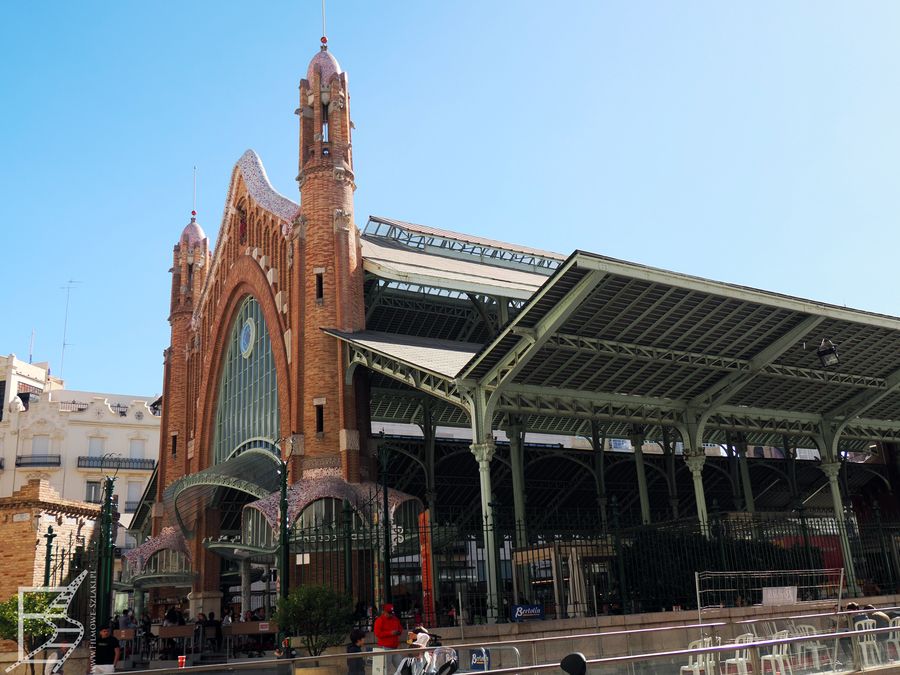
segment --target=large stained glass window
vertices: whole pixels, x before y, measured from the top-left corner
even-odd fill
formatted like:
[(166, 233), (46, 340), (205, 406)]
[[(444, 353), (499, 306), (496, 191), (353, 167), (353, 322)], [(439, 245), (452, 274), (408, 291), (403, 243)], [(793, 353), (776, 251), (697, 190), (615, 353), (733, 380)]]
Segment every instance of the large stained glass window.
[(214, 443), (214, 457), (217, 464), (250, 448), (265, 448), (277, 453), (276, 442), (279, 432), (279, 422), (276, 374), (269, 333), (258, 302), (253, 297), (247, 297), (241, 305), (230, 331), (225, 358), (222, 362), (216, 413)]

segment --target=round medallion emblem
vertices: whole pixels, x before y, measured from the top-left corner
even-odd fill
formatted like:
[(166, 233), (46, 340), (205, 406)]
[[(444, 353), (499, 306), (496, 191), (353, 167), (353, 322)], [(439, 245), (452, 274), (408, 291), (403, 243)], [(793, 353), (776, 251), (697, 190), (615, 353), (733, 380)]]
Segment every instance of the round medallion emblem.
[(255, 343), (256, 331), (255, 323), (252, 318), (247, 318), (242, 327), (239, 340), (239, 345), (241, 353), (244, 358), (248, 358), (252, 352)]

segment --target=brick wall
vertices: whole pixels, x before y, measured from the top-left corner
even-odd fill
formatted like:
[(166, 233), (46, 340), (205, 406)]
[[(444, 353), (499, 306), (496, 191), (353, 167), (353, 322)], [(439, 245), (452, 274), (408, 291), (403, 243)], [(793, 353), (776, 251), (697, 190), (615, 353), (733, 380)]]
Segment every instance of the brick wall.
[(32, 480), (10, 496), (0, 499), (0, 541), (5, 542), (0, 548), (0, 569), (4, 570), (0, 578), (0, 600), (5, 600), (16, 593), (19, 586), (38, 585), (43, 582), (46, 540), (43, 536), (51, 525), (57, 536), (53, 543), (68, 549), (70, 541), (76, 544), (79, 536), (89, 543), (101, 508), (96, 505), (62, 499), (46, 480)]

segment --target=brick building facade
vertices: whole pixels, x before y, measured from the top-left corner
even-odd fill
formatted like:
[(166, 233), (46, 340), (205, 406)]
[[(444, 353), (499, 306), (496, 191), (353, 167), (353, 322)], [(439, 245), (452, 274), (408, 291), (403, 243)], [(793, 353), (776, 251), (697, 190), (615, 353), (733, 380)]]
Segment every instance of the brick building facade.
[[(191, 475), (224, 467), (247, 450), (265, 450), (271, 457), (286, 456), (290, 483), (327, 476), (355, 484), (372, 473), (357, 424), (366, 406), (357, 400), (357, 388), (345, 381), (339, 343), (320, 329), (326, 327), (351, 331), (364, 327), (362, 259), (359, 232), (353, 220), (354, 183), (349, 96), (346, 75), (323, 43), (300, 84), (299, 119), (299, 168), (300, 206), (274, 192), (256, 155), (248, 150), (235, 167), (214, 252), (194, 214), (174, 248), (170, 313), (171, 342), (164, 355), (165, 370), (158, 477), (150, 532), (157, 536), (177, 520), (187, 536), (185, 543), (195, 574), (190, 595), (193, 611), (219, 609), (221, 557), (204, 546), (204, 539), (240, 528), (240, 508), (253, 498), (232, 490), (228, 507), (221, 507), (218, 495), (187, 491), (178, 493), (195, 506), (179, 513), (180, 502), (171, 494)], [(176, 509), (160, 508), (169, 501)]]
[[(852, 559), (875, 570), (869, 547), (851, 548), (843, 507), (861, 493), (882, 497), (897, 477), (892, 445), (900, 439), (897, 359), (887, 368), (881, 344), (896, 343), (900, 320), (661, 270), (577, 250), (568, 256), (375, 216), (360, 231), (354, 216), (353, 128), (347, 77), (324, 43), (299, 84), (299, 204), (273, 190), (258, 156), (249, 149), (234, 166), (214, 250), (193, 216), (174, 248), (158, 472), (132, 526), (146, 541), (128, 554), (127, 578), (157, 599), (188, 597), (191, 612), (219, 610), (240, 585), (240, 606), (250, 607), (251, 585), (272, 581), (281, 521), (334, 526), (348, 505), (384, 525), (372, 499), (376, 469), (415, 498), (386, 488), (390, 521), (414, 524), (424, 503), (446, 531), (435, 596), (479, 595), (479, 614), (498, 621), (502, 598), (517, 602), (523, 588), (543, 598), (526, 561), (514, 571), (510, 551), (527, 548), (529, 534), (542, 529), (550, 538), (577, 519), (592, 533), (608, 533), (613, 521), (647, 525), (663, 519), (694, 518), (701, 533), (709, 532), (709, 505), (727, 504), (738, 513), (771, 512), (792, 520), (810, 509), (832, 513), (851, 580)], [(863, 331), (871, 338), (836, 374), (823, 357), (826, 339)], [(388, 569), (392, 546), (376, 542), (355, 548), (354, 563), (328, 563), (339, 578), (371, 558), (371, 579), (379, 579), (379, 550)], [(304, 553), (282, 563), (292, 580), (315, 578), (329, 548), (318, 559)], [(419, 577), (423, 549), (394, 551), (410, 568), (386, 581)], [(362, 603), (380, 600), (377, 582), (353, 594)], [(613, 595), (612, 570), (604, 568), (593, 583)], [(281, 460), (287, 466), (287, 507), (280, 506)], [(778, 476), (763, 487), (750, 468)], [(761, 458), (747, 450), (764, 447), (781, 449)]]
[[(81, 502), (63, 499), (47, 480), (33, 479), (9, 496), (0, 498), (0, 539), (7, 544), (0, 548), (0, 569), (4, 570), (0, 578), (0, 598), (6, 599), (16, 594), (19, 586), (42, 585), (45, 570), (46, 534), (51, 526), (56, 536), (53, 546), (64, 548), (70, 555), (80, 546), (86, 550), (94, 531), (95, 524), (99, 522), (100, 506)], [(56, 574), (62, 578), (66, 574)]]

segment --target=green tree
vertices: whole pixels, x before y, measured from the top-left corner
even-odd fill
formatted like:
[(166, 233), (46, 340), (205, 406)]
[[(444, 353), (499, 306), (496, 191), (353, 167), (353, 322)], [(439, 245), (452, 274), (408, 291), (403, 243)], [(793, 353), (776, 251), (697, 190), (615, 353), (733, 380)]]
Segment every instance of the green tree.
[(344, 643), (354, 623), (354, 605), (350, 596), (323, 585), (305, 585), (293, 589), (287, 597), (279, 601), (275, 618), (281, 631), (287, 634), (298, 636), (310, 656), (319, 656), (329, 647)]
[[(4, 602), (0, 603), (0, 639), (18, 642), (18, 595), (14, 595)], [(46, 622), (34, 619), (25, 619), (23, 626), (23, 648), (26, 654), (49, 640), (53, 634), (53, 627)], [(43, 593), (30, 593), (25, 595), (23, 604), (25, 612), (29, 613), (47, 610), (51, 597)], [(35, 671), (33, 662), (30, 666), (32, 675)]]

